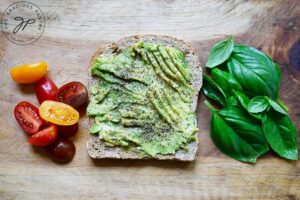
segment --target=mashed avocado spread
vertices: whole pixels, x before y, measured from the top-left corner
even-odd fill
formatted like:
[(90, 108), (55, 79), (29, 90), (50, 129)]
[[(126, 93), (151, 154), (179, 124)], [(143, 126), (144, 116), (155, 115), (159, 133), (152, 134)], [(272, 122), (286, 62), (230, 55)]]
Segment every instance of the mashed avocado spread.
[(103, 57), (98, 57), (91, 67), (91, 74), (100, 80), (90, 88), (90, 102), (87, 109), (88, 115), (95, 119), (89, 133), (98, 135), (100, 139), (104, 141), (107, 146), (120, 146), (134, 152), (138, 152), (146, 156), (154, 156), (158, 154), (173, 154), (180, 149), (186, 149), (186, 145), (190, 142), (197, 139), (195, 135), (197, 133), (195, 112), (191, 108), (192, 97), (196, 94), (190, 83), (191, 77), (191, 71), (189, 66), (186, 61), (183, 53), (175, 48), (167, 47), (157, 43), (140, 42), (120, 52)]

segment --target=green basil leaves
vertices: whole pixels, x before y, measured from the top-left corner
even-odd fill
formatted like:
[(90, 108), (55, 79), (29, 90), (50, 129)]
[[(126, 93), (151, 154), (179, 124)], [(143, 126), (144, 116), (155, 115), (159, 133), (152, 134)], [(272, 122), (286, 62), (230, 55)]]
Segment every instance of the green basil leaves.
[(209, 55), (206, 65), (208, 68), (212, 68), (217, 66), (221, 64), (227, 60), (231, 54), (233, 50), (234, 46), (234, 42), (232, 37), (229, 37), (229, 38), (218, 43), (213, 46)]
[(288, 115), (288, 113), (276, 102), (269, 98), (267, 98), (270, 105), (274, 110), (284, 115)]
[(208, 102), (204, 102), (211, 110), (213, 112), (211, 122), (211, 135), (213, 142), (217, 145), (218, 149), (228, 156), (240, 161), (247, 162), (256, 162), (257, 157), (265, 153), (269, 150), (268, 145), (259, 122), (258, 122), (243, 110), (239, 108), (233, 107), (228, 107), (218, 111), (213, 108)]
[(281, 80), (281, 73), (279, 65), (275, 63), (272, 59), (260, 51), (252, 47), (236, 44), (235, 45), (231, 37), (216, 44), (211, 51), (206, 66), (210, 68), (211, 78), (205, 74), (203, 78), (204, 82), (202, 91), (206, 97), (213, 100), (218, 103), (224, 108), (217, 110), (210, 105), (206, 100), (205, 103), (212, 112), (211, 127), (211, 137), (218, 149), (228, 156), (237, 160), (245, 162), (255, 162), (257, 158), (269, 150), (269, 146), (279, 155), (287, 159), (294, 160), (298, 160), (298, 138), (297, 129), (288, 115), (288, 107), (278, 98), (279, 84)]
[(231, 94), (231, 95), (233, 94), (232, 91), (241, 91), (242, 89), (242, 87), (230, 73), (223, 71), (217, 68), (213, 68), (211, 71), (211, 74), (216, 83), (220, 86), (223, 90), (224, 91)]
[(269, 108), (269, 103), (267, 99), (263, 96), (257, 96), (250, 100), (249, 105), (248, 103), (247, 108), (248, 112), (253, 113), (260, 113), (264, 111)]
[(262, 125), (264, 134), (269, 144), (274, 151), (281, 156), (287, 159), (294, 160), (298, 160), (298, 137), (297, 130), (290, 118), (286, 115), (284, 115), (274, 112), (270, 112), (265, 114), (262, 116)]
[(227, 99), (226, 95), (220, 86), (212, 79), (205, 75), (203, 75), (203, 83), (202, 90), (204, 94), (205, 95), (211, 99), (215, 100), (216, 101), (220, 104), (222, 105), (226, 105), (227, 103)]
[(227, 65), (230, 72), (242, 86), (249, 95), (254, 96), (268, 96), (273, 99), (278, 99), (278, 86), (280, 79), (277, 69), (272, 60), (269, 59), (266, 55), (254, 48), (240, 45), (235, 45), (234, 50), (231, 56), (228, 61)]
[(262, 112), (267, 110), (267, 111), (271, 108), (280, 113), (284, 115), (288, 115), (288, 114), (278, 103), (271, 99), (266, 96), (258, 96), (253, 98), (252, 98), (247, 106), (247, 109), (249, 113), (262, 113)]

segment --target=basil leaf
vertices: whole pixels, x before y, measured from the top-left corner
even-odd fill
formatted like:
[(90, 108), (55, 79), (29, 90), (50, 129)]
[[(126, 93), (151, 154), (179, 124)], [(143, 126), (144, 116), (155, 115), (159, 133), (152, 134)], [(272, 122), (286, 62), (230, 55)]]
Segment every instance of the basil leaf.
[(242, 90), (242, 87), (230, 73), (223, 71), (217, 68), (215, 68), (211, 70), (212, 77), (215, 81), (223, 90), (224, 91), (232, 95), (233, 94), (233, 90), (240, 91)]
[(240, 45), (235, 45), (234, 49), (228, 61), (227, 66), (229, 71), (234, 77), (241, 85), (247, 94), (254, 96), (267, 96), (273, 99), (278, 99), (278, 86), (280, 79), (278, 71), (275, 66), (272, 60), (267, 56), (258, 50), (254, 48), (246, 46)]
[(247, 96), (243, 93), (239, 91), (234, 91), (235, 95), (239, 101), (242, 107), (246, 110), (247, 110), (247, 106), (249, 102), (249, 100), (248, 96)]
[[(273, 63), (276, 69), (278, 75), (279, 81), (278, 83), (280, 83), (281, 79), (282, 79), (282, 75), (279, 65), (277, 63)], [(270, 57), (270, 59), (271, 59), (271, 58)], [(279, 85), (278, 84), (278, 86), (279, 86)]]
[(284, 105), (286, 104), (280, 99), (277, 99), (277, 102), (287, 113), (289, 109), (287, 106), (288, 105)]
[(227, 101), (227, 102), (226, 106), (229, 107), (237, 107), (239, 104), (238, 99), (234, 96), (230, 96)]
[(203, 75), (203, 85), (202, 90), (205, 96), (216, 101), (222, 105), (225, 106), (227, 102), (227, 97), (223, 90), (220, 87), (215, 81), (208, 77), (209, 76)]
[(215, 67), (221, 64), (227, 60), (230, 56), (233, 50), (234, 46), (234, 42), (232, 37), (230, 37), (225, 40), (221, 41), (213, 46), (208, 57), (208, 60), (206, 64), (206, 67), (211, 68)]
[(206, 100), (205, 103), (209, 108), (213, 112), (211, 122), (211, 136), (214, 143), (218, 149), (228, 156), (234, 159), (245, 162), (256, 162), (257, 157), (265, 153), (269, 150), (268, 145), (263, 134), (262, 129), (259, 123), (253, 118), (241, 109), (235, 107), (225, 108), (219, 111), (215, 110)]
[[(277, 74), (279, 78), (279, 84), (282, 78), (282, 75), (280, 67), (277, 63), (273, 62), (273, 64), (277, 72)], [(272, 58), (265, 54), (271, 61), (272, 59)]]
[(286, 115), (282, 115), (278, 113), (274, 112), (267, 112), (269, 113), (263, 115), (262, 118), (262, 125), (264, 134), (269, 144), (274, 151), (279, 155), (285, 158), (292, 160), (298, 160), (298, 137), (297, 130), (290, 118)]
[(276, 111), (284, 115), (288, 115), (288, 113), (276, 102), (269, 98), (268, 97), (268, 101), (272, 108)]
[(251, 113), (261, 113), (266, 110), (270, 108), (271, 107), (276, 111), (282, 114), (287, 115), (289, 114), (279, 105), (279, 104), (268, 97), (257, 96), (257, 97), (252, 98), (249, 103), (247, 107), (248, 112)]
[(252, 113), (248, 112), (248, 107), (247, 107), (249, 103), (249, 99), (248, 96), (243, 93), (239, 91), (234, 91), (235, 95), (239, 102), (239, 103), (244, 110), (246, 110), (250, 115), (259, 120), (261, 119), (260, 113)]
[(264, 97), (262, 96), (258, 96), (256, 97), (255, 97), (250, 100), (248, 106), (247, 104), (247, 109), (249, 113), (260, 113), (264, 111), (270, 107), (268, 100)]

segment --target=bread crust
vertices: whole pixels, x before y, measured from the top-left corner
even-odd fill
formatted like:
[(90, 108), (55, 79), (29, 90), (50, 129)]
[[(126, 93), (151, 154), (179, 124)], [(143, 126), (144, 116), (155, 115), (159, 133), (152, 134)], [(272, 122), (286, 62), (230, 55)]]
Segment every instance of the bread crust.
[[(90, 65), (91, 67), (97, 57), (109, 55), (109, 54), (121, 51), (126, 48), (132, 45), (141, 40), (149, 42), (157, 42), (170, 47), (175, 47), (182, 51), (185, 55), (186, 59), (188, 63), (191, 68), (192, 74), (191, 82), (193, 87), (197, 92), (197, 96), (193, 97), (192, 109), (196, 111), (197, 102), (198, 98), (198, 92), (202, 85), (202, 69), (198, 57), (190, 45), (183, 41), (174, 37), (161, 35), (155, 35), (150, 34), (146, 35), (137, 35), (126, 37), (116, 42), (111, 44), (106, 47), (99, 48), (94, 54), (91, 58)], [(90, 135), (90, 136), (87, 142), (87, 147), (88, 153), (91, 158), (98, 159), (110, 158), (121, 159), (149, 159), (168, 160), (191, 161), (195, 160), (196, 155), (198, 147), (198, 141), (193, 141), (188, 144), (188, 151), (182, 150), (178, 150), (175, 154), (169, 155), (161, 155), (159, 154), (153, 157), (146, 156), (130, 151), (125, 150), (120, 147), (108, 147), (96, 136)], [(91, 75), (89, 69), (88, 80), (88, 86), (89, 88), (97, 82), (97, 78), (95, 78)], [(93, 122), (93, 118), (89, 118), (89, 129)], [(198, 132), (197, 135), (198, 138)]]

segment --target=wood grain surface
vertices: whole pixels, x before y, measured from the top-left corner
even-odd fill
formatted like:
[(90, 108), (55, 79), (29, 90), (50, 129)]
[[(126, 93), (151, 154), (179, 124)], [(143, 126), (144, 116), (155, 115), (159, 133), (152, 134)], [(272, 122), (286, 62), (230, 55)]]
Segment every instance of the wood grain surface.
[[(291, 200), (300, 199), (300, 161), (287, 161), (270, 152), (261, 157), (256, 164), (246, 164), (231, 159), (220, 153), (212, 143), (209, 133), (210, 113), (203, 103), (204, 98), (201, 94), (198, 106), (198, 120), (200, 131), (197, 160), (192, 163), (187, 163), (164, 161), (147, 161), (93, 160), (88, 157), (86, 149), (87, 129), (87, 118), (83, 110), (81, 111), (80, 132), (73, 138), (77, 151), (73, 161), (65, 165), (53, 163), (42, 149), (34, 148), (26, 142), (27, 135), (21, 130), (13, 116), (14, 106), (19, 102), (25, 100), (38, 105), (32, 85), (17, 85), (10, 79), (9, 70), (12, 66), (43, 60), (48, 61), (50, 70), (49, 75), (59, 86), (70, 81), (80, 81), (86, 84), (89, 60), (95, 50), (101, 46), (130, 35), (148, 33), (171, 35), (185, 40), (191, 44), (198, 54), (201, 63), (205, 63), (209, 50), (213, 44), (229, 35), (233, 35), (237, 42), (254, 46), (269, 54), (280, 64), (283, 74), (280, 96), (290, 108), (289, 114), (300, 128), (300, 0), (280, 0), (222, 0), (218, 1), (202, 0), (164, 0), (116, 0), (112, 1), (102, 0), (95, 1), (77, 0), (54, 1), (32, 0), (43, 11), (46, 21), (46, 28), (41, 38), (32, 45), (16, 45), (7, 40), (1, 33), (0, 38), (0, 200), (47, 200), (122, 199), (206, 199), (287, 199)], [(9, 0), (0, 0), (0, 15), (13, 2)]]

